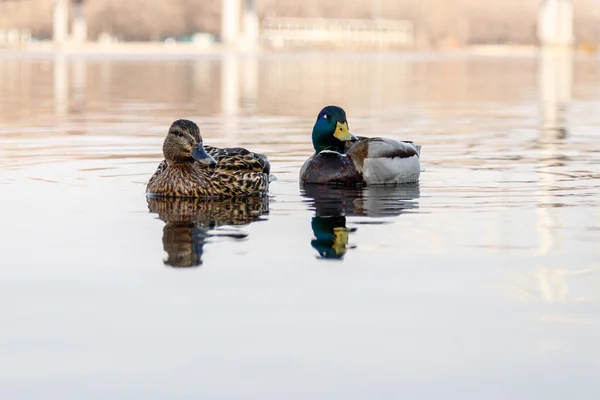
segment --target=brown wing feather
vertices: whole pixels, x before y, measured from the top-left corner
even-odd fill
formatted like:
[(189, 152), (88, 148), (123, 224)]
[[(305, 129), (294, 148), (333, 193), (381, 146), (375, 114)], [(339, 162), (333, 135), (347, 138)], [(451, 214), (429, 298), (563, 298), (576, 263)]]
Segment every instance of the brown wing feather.
[(251, 152), (246, 149), (238, 147), (230, 148), (219, 148), (211, 146), (204, 146), (205, 149), (218, 163), (216, 168), (220, 169), (233, 170), (252, 172), (262, 172), (268, 174), (270, 173), (270, 163), (267, 156), (257, 153)]
[[(225, 170), (230, 170), (252, 172), (261, 172), (266, 174), (270, 174), (270, 163), (267, 156), (259, 153), (251, 152), (243, 148), (219, 148), (211, 146), (204, 146), (206, 152), (212, 156), (218, 163), (215, 168)], [(153, 179), (167, 169), (167, 160), (162, 160), (152, 178)]]

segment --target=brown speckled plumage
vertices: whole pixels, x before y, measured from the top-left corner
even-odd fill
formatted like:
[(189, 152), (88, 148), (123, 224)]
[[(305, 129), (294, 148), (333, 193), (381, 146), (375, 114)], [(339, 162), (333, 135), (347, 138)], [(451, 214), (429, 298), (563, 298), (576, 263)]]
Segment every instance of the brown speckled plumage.
[(150, 196), (173, 197), (220, 198), (259, 196), (265, 195), (268, 191), (270, 166), (267, 156), (255, 153), (242, 148), (217, 148), (210, 146), (203, 146), (199, 130), (195, 123), (185, 120), (178, 120), (173, 123), (163, 146), (163, 152), (165, 157), (148, 183), (147, 192)]

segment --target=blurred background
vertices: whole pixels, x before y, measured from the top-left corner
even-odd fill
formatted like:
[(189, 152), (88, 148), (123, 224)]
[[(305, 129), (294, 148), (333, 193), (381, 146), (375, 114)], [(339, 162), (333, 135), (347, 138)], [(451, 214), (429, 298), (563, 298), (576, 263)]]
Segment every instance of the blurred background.
[(203, 0), (136, 0), (125, 2), (114, 0), (0, 0), (0, 46), (25, 46), (35, 42), (52, 40), (79, 43), (86, 41), (102, 43), (164, 41), (171, 44), (193, 43), (199, 47), (209, 47), (213, 44), (245, 41), (248, 46), (259, 44), (268, 48), (326, 46), (377, 47), (412, 49), (452, 48), (485, 44), (532, 45), (538, 43), (537, 31), (544, 23), (543, 8), (563, 8), (558, 14), (567, 20), (574, 18), (573, 32), (578, 46), (594, 50), (600, 41), (600, 0), (492, 0), (484, 2), (473, 0)]

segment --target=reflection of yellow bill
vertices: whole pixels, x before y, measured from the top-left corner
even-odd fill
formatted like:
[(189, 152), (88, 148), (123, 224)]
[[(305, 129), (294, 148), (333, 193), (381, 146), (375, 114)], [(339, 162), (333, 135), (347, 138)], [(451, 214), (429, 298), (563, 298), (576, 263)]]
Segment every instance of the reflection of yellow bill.
[(333, 230), (334, 237), (334, 242), (332, 247), (334, 251), (337, 255), (341, 255), (345, 253), (347, 249), (349, 233), (348, 229), (344, 227), (335, 227)]
[(353, 135), (350, 132), (348, 128), (347, 122), (342, 123), (338, 122), (337, 121), (334, 137), (341, 141), (349, 141), (353, 139)]

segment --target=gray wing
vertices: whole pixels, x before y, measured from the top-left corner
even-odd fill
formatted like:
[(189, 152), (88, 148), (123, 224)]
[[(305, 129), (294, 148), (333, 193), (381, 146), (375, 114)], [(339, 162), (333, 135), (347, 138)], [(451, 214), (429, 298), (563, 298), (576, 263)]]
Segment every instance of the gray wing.
[(374, 138), (365, 138), (351, 146), (349, 150), (347, 151), (348, 155), (356, 155), (362, 158), (397, 158), (395, 157), (406, 158), (411, 157), (415, 155), (419, 156), (420, 151), (419, 150), (420, 146), (416, 146), (411, 142), (398, 141), (385, 138), (376, 137)]

